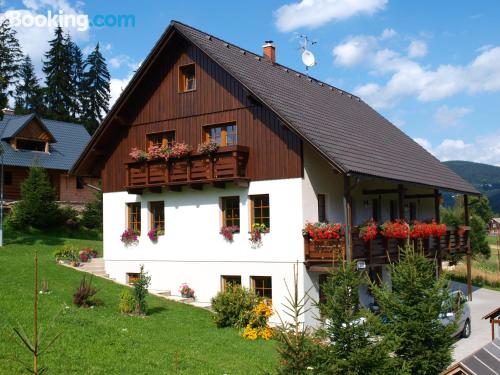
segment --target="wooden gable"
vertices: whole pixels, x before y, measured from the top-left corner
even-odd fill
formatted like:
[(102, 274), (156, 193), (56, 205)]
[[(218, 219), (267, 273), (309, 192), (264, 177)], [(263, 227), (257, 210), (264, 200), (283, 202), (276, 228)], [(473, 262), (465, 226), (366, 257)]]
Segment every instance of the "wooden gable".
[[(195, 149), (204, 140), (204, 126), (234, 122), (237, 126), (238, 144), (250, 148), (246, 175), (252, 180), (280, 179), (298, 177), (302, 177), (302, 143), (298, 136), (286, 128), (271, 110), (255, 101), (238, 81), (217, 64), (202, 51), (175, 32), (159, 52), (154, 61), (144, 68), (146, 72), (122, 104), (121, 109), (112, 120), (92, 149), (94, 163), (100, 163), (103, 191), (107, 192), (124, 190), (125, 180), (124, 162), (128, 161), (131, 148), (147, 149), (147, 134), (175, 130), (175, 141), (187, 143)], [(179, 81), (181, 68), (194, 63), (196, 84), (194, 89), (186, 92), (181, 91)]]
[(48, 131), (45, 126), (42, 125), (39, 120), (35, 117), (18, 132), (15, 137), (24, 139), (37, 140), (48, 142), (53, 142), (54, 140), (53, 136)]

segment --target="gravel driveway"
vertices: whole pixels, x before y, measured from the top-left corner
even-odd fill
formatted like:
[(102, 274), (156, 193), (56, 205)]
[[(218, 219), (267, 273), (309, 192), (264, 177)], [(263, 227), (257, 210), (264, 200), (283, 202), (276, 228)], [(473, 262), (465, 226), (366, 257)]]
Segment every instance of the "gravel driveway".
[[(473, 291), (472, 300), (469, 304), (471, 311), (471, 323), (472, 327), (471, 336), (466, 339), (460, 339), (456, 342), (453, 355), (455, 362), (460, 360), (477, 350), (491, 341), (491, 327), (489, 321), (481, 319), (482, 317), (491, 311), (500, 306), (500, 292), (487, 289), (474, 287)], [(466, 284), (452, 282), (452, 289), (455, 290), (461, 289), (467, 296), (467, 288)], [(498, 330), (496, 327), (496, 332), (498, 336)]]

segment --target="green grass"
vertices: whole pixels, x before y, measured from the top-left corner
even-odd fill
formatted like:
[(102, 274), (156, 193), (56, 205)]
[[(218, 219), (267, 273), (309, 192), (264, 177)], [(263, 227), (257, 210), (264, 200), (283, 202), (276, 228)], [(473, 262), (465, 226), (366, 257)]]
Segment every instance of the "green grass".
[[(16, 353), (30, 364), (31, 358), (27, 352), (14, 345), (10, 338), (11, 328), (21, 326), (28, 333), (32, 332), (33, 270), (33, 256), (36, 248), (39, 254), (39, 278), (47, 280), (52, 293), (39, 297), (39, 313), (42, 330), (52, 326), (50, 333), (63, 332), (53, 351), (41, 358), (41, 363), (49, 369), (48, 374), (253, 374), (271, 371), (278, 365), (273, 341), (245, 341), (235, 329), (216, 329), (209, 311), (151, 296), (148, 297), (149, 316), (142, 318), (122, 315), (117, 310), (120, 292), (124, 287), (100, 278), (94, 279), (94, 285), (100, 290), (96, 296), (104, 302), (103, 306), (90, 309), (75, 308), (72, 304), (72, 295), (83, 274), (55, 263), (51, 254), (67, 240), (79, 247), (90, 246), (102, 251), (102, 243), (98, 234), (89, 231), (84, 234), (85, 239), (59, 237), (53, 234), (32, 231), (22, 235), (6, 234), (7, 245), (0, 249), (0, 374), (14, 374), (23, 373), (21, 366), (9, 359)], [(70, 230), (64, 236), (76, 236)]]

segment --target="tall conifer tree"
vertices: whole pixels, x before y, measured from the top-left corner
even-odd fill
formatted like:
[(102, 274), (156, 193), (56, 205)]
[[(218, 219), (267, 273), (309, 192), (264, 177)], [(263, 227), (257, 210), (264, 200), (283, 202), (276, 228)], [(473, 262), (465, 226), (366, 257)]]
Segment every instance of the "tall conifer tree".
[(13, 87), (17, 80), (19, 69), (19, 65), (22, 58), (22, 53), (16, 36), (16, 32), (11, 27), (9, 21), (6, 19), (0, 22), (0, 120), (3, 116), (1, 109), (7, 106), (8, 104), (9, 97), (13, 95)]
[(27, 55), (26, 55), (20, 67), (19, 74), (19, 81), (16, 86), (15, 99), (15, 114), (24, 114), (34, 112), (40, 114), (44, 114), (43, 97), (42, 90), (39, 84), (38, 78), (36, 76), (31, 58)]
[(46, 84), (45, 99), (48, 110), (48, 117), (58, 120), (71, 120), (71, 110), (73, 106), (72, 97), (73, 99), (72, 74), (72, 58), (67, 39), (64, 37), (62, 28), (59, 26), (55, 31), (54, 38), (49, 43), (50, 47), (49, 51), (45, 54), (45, 60), (43, 63), (43, 71), (46, 76)]
[(82, 52), (78, 45), (72, 41), (70, 35), (67, 33), (66, 41), (71, 62), (70, 74), (71, 76), (71, 88), (72, 86), (71, 97), (72, 103), (70, 113), (72, 118), (80, 120), (83, 115), (84, 97), (83, 99), (84, 91), (83, 87), (84, 71), (84, 65)]
[(102, 120), (104, 115), (109, 110), (110, 90), (110, 75), (104, 58), (99, 49), (99, 44), (97, 44), (93, 52), (87, 58), (85, 63), (84, 86), (85, 109), (84, 112), (84, 124), (91, 135), (97, 128)]

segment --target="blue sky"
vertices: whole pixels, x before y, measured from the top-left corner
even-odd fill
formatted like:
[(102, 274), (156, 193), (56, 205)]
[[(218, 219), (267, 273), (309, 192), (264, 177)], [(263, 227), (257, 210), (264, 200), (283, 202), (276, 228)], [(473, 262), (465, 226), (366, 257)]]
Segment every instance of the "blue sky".
[[(113, 99), (118, 95), (172, 19), (184, 22), (255, 52), (259, 52), (264, 40), (273, 39), (277, 48), (277, 61), (302, 71), (297, 33), (304, 33), (319, 42), (311, 48), (319, 63), (311, 70), (311, 75), (360, 96), (395, 124), (442, 160), (463, 159), (500, 165), (500, 25), (498, 18), (500, 3), (494, 0), (472, 1), (317, 0), (261, 1), (250, 2), (228, 1), (194, 1), (184, 2), (144, 0), (102, 1), (44, 0), (26, 0), (20, 1), (0, 0), (0, 10), (6, 14), (21, 10), (25, 15), (42, 15), (62, 9), (65, 14), (87, 14), (91, 20), (97, 15), (134, 15), (135, 27), (92, 27), (83, 31), (73, 27), (68, 30), (83, 49), (87, 52), (99, 41), (110, 66)], [(53, 32), (50, 27), (21, 26), (16, 27), (25, 52), (31, 55), (39, 69), (48, 40)]]

